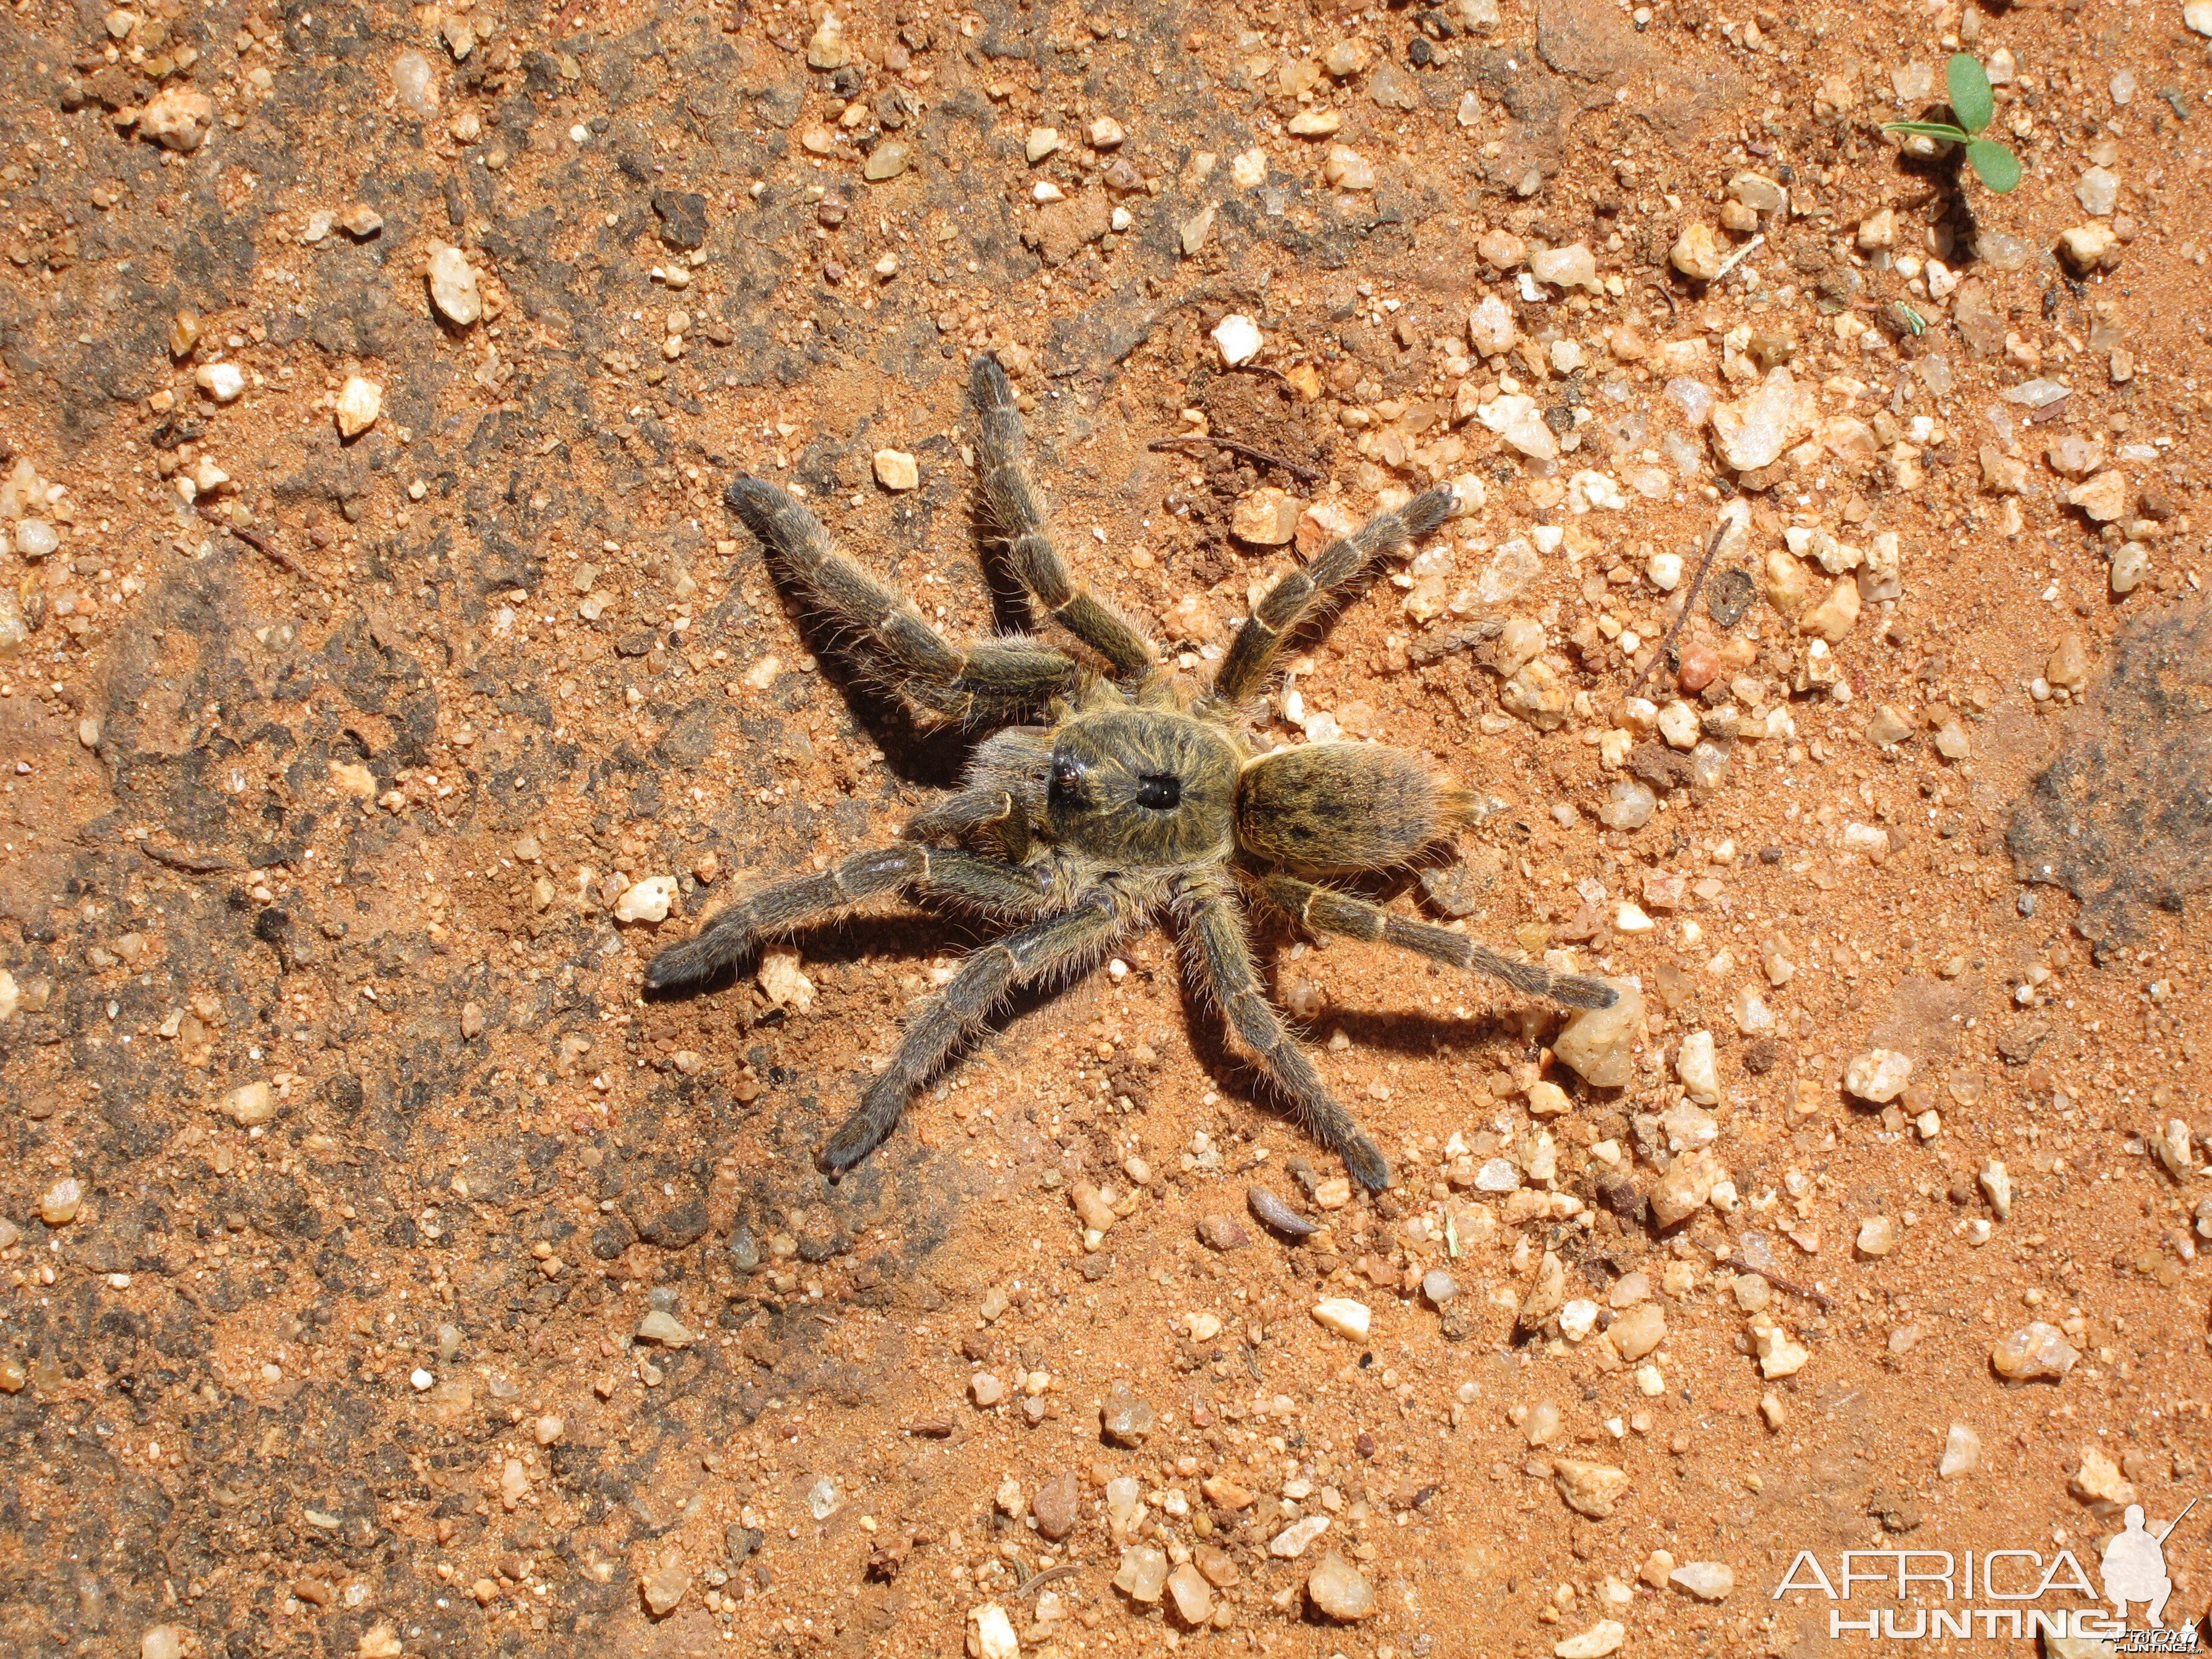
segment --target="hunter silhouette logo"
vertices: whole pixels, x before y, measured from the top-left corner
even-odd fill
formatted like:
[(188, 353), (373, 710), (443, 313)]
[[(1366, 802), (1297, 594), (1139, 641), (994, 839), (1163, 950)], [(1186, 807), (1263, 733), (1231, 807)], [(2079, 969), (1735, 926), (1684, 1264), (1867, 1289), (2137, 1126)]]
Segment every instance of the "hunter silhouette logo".
[(2106, 1599), (2112, 1603), (2121, 1623), (2125, 1624), (2130, 1602), (2147, 1602), (2146, 1622), (2151, 1629), (2162, 1629), (2160, 1617), (2173, 1588), (2164, 1560), (2164, 1543), (2198, 1501), (2193, 1498), (2179, 1517), (2154, 1534), (2146, 1528), (2142, 1506), (2130, 1504), (2124, 1511), (2124, 1529), (2107, 1541), (2104, 1547), (2100, 1569)]

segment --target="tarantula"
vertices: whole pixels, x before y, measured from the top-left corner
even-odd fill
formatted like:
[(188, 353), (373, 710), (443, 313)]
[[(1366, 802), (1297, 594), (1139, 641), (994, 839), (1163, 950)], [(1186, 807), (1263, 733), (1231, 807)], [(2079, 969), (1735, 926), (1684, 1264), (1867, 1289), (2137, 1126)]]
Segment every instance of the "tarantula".
[(1235, 719), (1267, 685), (1285, 640), (1346, 597), (1382, 557), (1440, 526), (1455, 504), (1449, 487), (1431, 488), (1283, 577), (1259, 600), (1202, 693), (1178, 688), (1139, 630), (1067, 572), (1047, 534), (1044, 505), (1025, 471), (1025, 433), (1006, 374), (991, 357), (979, 357), (972, 374), (982, 496), (1013, 574), (1069, 635), (1105, 660), (1103, 674), (1027, 635), (949, 643), (912, 605), (837, 551), (815, 514), (773, 483), (741, 476), (725, 500), (813, 606), (871, 647), (895, 690), (930, 715), (982, 726), (1044, 714), (1050, 724), (1009, 726), (981, 739), (957, 790), (908, 823), (901, 842), (761, 889), (715, 914), (694, 938), (659, 951), (646, 969), (648, 988), (672, 988), (709, 977), (811, 917), (899, 890), (1022, 925), (968, 957), (940, 994), (910, 1018), (894, 1057), (817, 1158), (832, 1178), (860, 1162), (891, 1133), (908, 1099), (1017, 988), (1078, 976), (1164, 912), (1174, 919), (1193, 978), (1311, 1132), (1370, 1190), (1389, 1184), (1387, 1160), (1327, 1085), (1264, 992), (1245, 933), (1243, 901), (1256, 894), (1312, 929), (1404, 948), (1577, 1008), (1609, 1007), (1617, 993), (1596, 979), (1556, 973), (1309, 878), (1397, 866), (1470, 817), (1468, 795), (1402, 752), (1376, 744), (1319, 744), (1253, 754)]

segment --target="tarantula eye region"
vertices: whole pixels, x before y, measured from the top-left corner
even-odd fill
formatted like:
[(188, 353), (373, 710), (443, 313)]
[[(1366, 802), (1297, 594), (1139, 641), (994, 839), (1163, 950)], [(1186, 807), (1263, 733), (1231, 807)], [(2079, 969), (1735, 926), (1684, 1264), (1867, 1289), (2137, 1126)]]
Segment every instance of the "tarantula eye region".
[(1054, 760), (1050, 777), (1050, 790), (1054, 804), (1066, 805), (1088, 805), (1088, 769), (1078, 760), (1069, 756), (1060, 756)]
[(1181, 805), (1182, 788), (1181, 779), (1171, 775), (1144, 775), (1139, 779), (1139, 787), (1134, 798), (1137, 806), (1156, 811), (1172, 811)]

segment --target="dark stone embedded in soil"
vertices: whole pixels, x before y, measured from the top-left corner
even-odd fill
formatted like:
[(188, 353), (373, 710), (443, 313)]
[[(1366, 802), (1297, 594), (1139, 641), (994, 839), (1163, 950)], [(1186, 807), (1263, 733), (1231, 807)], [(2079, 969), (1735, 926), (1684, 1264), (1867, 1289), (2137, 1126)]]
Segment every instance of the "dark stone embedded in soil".
[(706, 200), (700, 193), (662, 190), (654, 191), (652, 208), (661, 222), (659, 235), (670, 246), (686, 252), (703, 247), (707, 239)]
[(2152, 910), (2181, 915), (2188, 899), (2212, 884), (2212, 726), (2203, 712), (2212, 692), (2212, 606), (2200, 600), (2181, 608), (2140, 618), (2119, 631), (2106, 677), (2090, 689), (2056, 760), (2035, 781), (2013, 817), (2007, 839), (2021, 880), (2063, 886), (2081, 902), (2081, 931), (2100, 947), (2135, 939)]
[(1716, 623), (1724, 630), (1733, 630), (1757, 599), (1757, 586), (1748, 570), (1732, 568), (1717, 573), (1711, 580), (1707, 600), (1708, 610)]

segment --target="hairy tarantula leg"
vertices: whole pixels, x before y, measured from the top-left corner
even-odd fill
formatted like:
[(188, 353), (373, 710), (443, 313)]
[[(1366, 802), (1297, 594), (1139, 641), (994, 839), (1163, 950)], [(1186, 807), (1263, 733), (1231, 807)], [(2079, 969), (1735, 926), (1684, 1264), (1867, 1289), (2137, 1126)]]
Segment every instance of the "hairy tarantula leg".
[(1367, 572), (1376, 559), (1436, 529), (1449, 514), (1456, 499), (1449, 486), (1438, 485), (1412, 499), (1395, 512), (1378, 514), (1352, 536), (1333, 542), (1308, 567), (1286, 573), (1261, 599), (1238, 630), (1216, 675), (1208, 706), (1231, 709), (1259, 693), (1284, 642), (1315, 611)]
[(1007, 637), (979, 641), (964, 652), (947, 641), (906, 599), (880, 583), (835, 547), (827, 531), (812, 512), (777, 485), (750, 477), (739, 477), (726, 489), (725, 501), (817, 605), (839, 623), (865, 634), (888, 664), (897, 688), (920, 707), (963, 720), (996, 720), (1037, 708), (1074, 690), (1079, 677), (1077, 663), (1062, 653), (1031, 641)]
[(909, 820), (902, 833), (905, 839), (929, 842), (986, 833), (999, 842), (1008, 861), (1019, 865), (1027, 856), (1030, 842), (1030, 830), (1026, 813), (1011, 793), (1002, 788), (973, 787), (959, 791)]
[(1073, 909), (1034, 923), (983, 947), (966, 959), (941, 994), (909, 1023), (890, 1063), (817, 1156), (817, 1167), (833, 1176), (857, 1165), (891, 1133), (913, 1092), (927, 1082), (958, 1044), (973, 1033), (1007, 993), (1019, 987), (1092, 962), (1125, 926), (1121, 905), (1110, 889), (1098, 887), (1089, 890)]
[(1496, 977), (1517, 989), (1577, 1009), (1610, 1008), (1619, 998), (1616, 989), (1595, 977), (1555, 973), (1540, 965), (1502, 954), (1463, 934), (1439, 927), (1404, 920), (1364, 900), (1315, 884), (1279, 875), (1263, 878), (1260, 885), (1271, 901), (1316, 930), (1407, 949), (1454, 966)]
[(1151, 674), (1157, 663), (1157, 651), (1134, 628), (1084, 584), (1071, 578), (1048, 537), (1043, 504), (1026, 472), (1024, 428), (1008, 378), (994, 359), (979, 356), (971, 375), (971, 398), (979, 416), (978, 464), (984, 497), (993, 522), (1006, 535), (1009, 561), (1026, 588), (1043, 604), (1053, 618), (1107, 659), (1120, 679), (1140, 678)]
[(1240, 1040), (1254, 1053), (1262, 1070), (1288, 1095), (1296, 1114), (1315, 1138), (1340, 1156), (1354, 1178), (1370, 1191), (1388, 1188), (1391, 1174), (1384, 1156), (1350, 1114), (1334, 1099), (1318, 1071), (1263, 992), (1235, 901), (1224, 893), (1200, 889), (1185, 913), (1194, 966)]
[(1033, 914), (1047, 900), (1048, 890), (1034, 873), (965, 852), (906, 843), (854, 854), (829, 870), (771, 884), (716, 913), (692, 939), (661, 950), (648, 963), (644, 980), (649, 990), (696, 982), (745, 957), (764, 939), (790, 930), (811, 916), (911, 885), (988, 910)]

